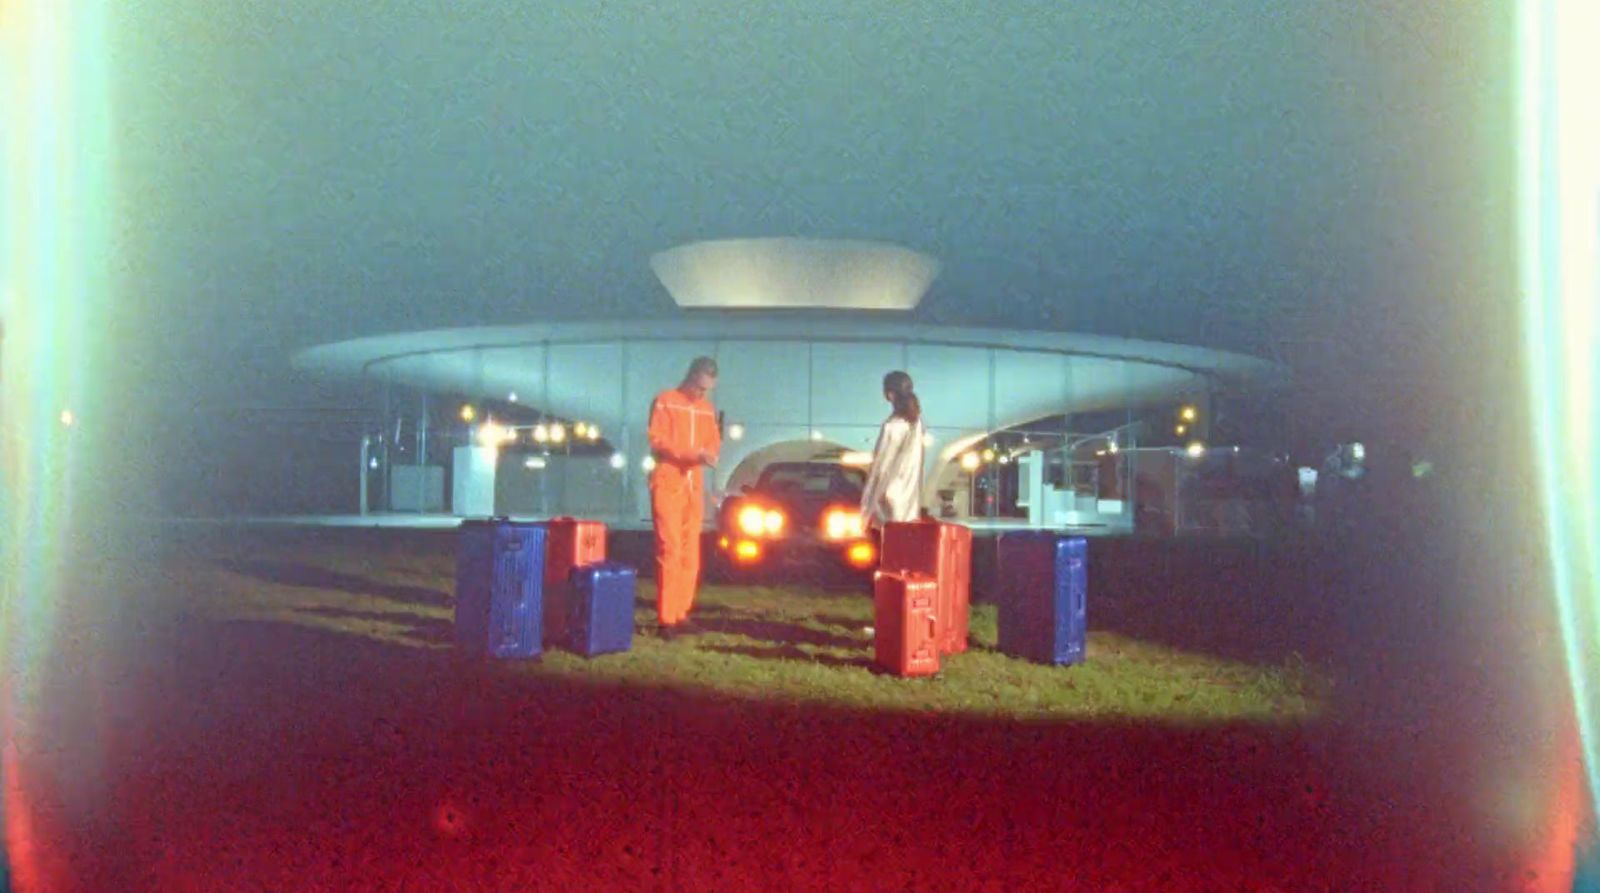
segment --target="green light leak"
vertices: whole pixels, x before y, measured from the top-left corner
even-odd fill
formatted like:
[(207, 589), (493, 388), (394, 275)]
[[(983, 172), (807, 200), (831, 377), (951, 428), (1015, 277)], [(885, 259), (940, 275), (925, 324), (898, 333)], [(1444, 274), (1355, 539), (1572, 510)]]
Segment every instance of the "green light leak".
[(6, 669), (13, 683), (8, 708), (24, 709), (32, 703), (38, 670), (53, 643), (66, 566), (88, 513), (81, 503), (89, 438), (96, 436), (95, 349), (108, 300), (105, 257), (111, 201), (108, 183), (110, 136), (106, 7), (100, 0), (15, 0), (0, 5), (0, 104), (6, 121), (0, 133), (0, 326), (0, 501), (4, 507), (0, 563), (5, 569), (0, 588)]
[(1520, 267), (1527, 381), (1534, 424), (1533, 437), (1548, 544), (1553, 594), (1558, 610), (1591, 794), (1600, 803), (1600, 746), (1595, 695), (1600, 689), (1600, 492), (1595, 475), (1600, 463), (1600, 241), (1600, 107), (1593, 88), (1600, 80), (1595, 47), (1600, 46), (1600, 5), (1591, 0), (1523, 0), (1518, 9), (1519, 87), (1518, 134)]

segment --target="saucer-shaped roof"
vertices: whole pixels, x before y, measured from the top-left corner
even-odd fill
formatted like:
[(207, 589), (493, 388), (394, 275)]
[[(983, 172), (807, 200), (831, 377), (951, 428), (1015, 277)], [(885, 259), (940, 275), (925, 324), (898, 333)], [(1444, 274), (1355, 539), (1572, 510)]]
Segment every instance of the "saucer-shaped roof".
[(760, 309), (803, 308), (841, 310), (909, 311), (916, 307), (939, 272), (939, 262), (926, 255), (892, 244), (862, 241), (783, 238), (704, 241), (681, 246), (655, 254), (650, 261), (655, 274), (680, 307), (694, 309)]

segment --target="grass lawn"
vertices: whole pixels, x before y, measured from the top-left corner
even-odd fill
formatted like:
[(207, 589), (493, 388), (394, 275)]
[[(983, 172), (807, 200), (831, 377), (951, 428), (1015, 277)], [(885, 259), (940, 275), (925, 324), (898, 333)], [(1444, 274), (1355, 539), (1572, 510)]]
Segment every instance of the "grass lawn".
[[(906, 712), (935, 712), (1024, 719), (1140, 719), (1185, 724), (1227, 722), (1295, 723), (1315, 716), (1331, 685), (1326, 676), (1298, 658), (1267, 666), (1226, 660), (1091, 630), (1087, 663), (1070, 669), (1035, 665), (994, 652), (996, 615), (993, 605), (973, 606), (971, 651), (947, 657), (937, 678), (899, 679), (874, 670), (871, 660), (872, 605), (864, 594), (800, 586), (704, 586), (696, 606), (696, 619), (708, 632), (667, 642), (640, 632), (631, 652), (590, 659), (550, 650), (539, 663), (503, 663), (504, 671), (583, 683), (630, 684), (717, 692), (735, 697)], [(223, 557), (213, 563), (184, 562), (170, 569), (175, 587), (209, 592), (203, 603), (212, 619), (288, 623), (420, 649), (450, 649), (454, 560), (446, 541), (436, 548), (310, 543), (253, 548), (247, 556)], [(641, 631), (654, 627), (653, 582), (641, 579), (635, 618)]]
[[(1544, 735), (1519, 688), (1484, 670), (1491, 647), (1447, 651), (1457, 628), (1404, 587), (1437, 576), (1437, 566), (1334, 584), (1346, 558), (1288, 549), (1249, 564), (1237, 549), (1106, 544), (1091, 563), (1089, 662), (1069, 669), (1031, 665), (996, 653), (993, 607), (976, 607), (973, 646), (932, 679), (893, 679), (871, 668), (866, 593), (815, 586), (708, 585), (696, 613), (707, 633), (666, 642), (641, 633), (632, 652), (589, 660), (558, 651), (537, 662), (463, 662), (452, 648), (454, 537), (404, 532), (217, 529), (160, 542), (114, 615), (84, 614), (62, 629), (63, 655), (40, 681), (54, 696), (15, 750), (7, 793), (57, 874), (28, 888), (57, 891), (380, 890), (539, 891), (588, 890), (1167, 890), (1533, 890), (1485, 883), (1548, 868), (1545, 830), (1486, 835), (1485, 794), (1519, 789), (1530, 824), (1557, 792), (1522, 755)], [(1488, 717), (1523, 737), (1487, 756), (1472, 721)], [(639, 562), (647, 543), (616, 537), (618, 559)], [(638, 592), (638, 628), (653, 628), (649, 582)], [(1484, 642), (1499, 645), (1508, 624), (1478, 625)], [(90, 587), (72, 605), (93, 608), (102, 593)]]

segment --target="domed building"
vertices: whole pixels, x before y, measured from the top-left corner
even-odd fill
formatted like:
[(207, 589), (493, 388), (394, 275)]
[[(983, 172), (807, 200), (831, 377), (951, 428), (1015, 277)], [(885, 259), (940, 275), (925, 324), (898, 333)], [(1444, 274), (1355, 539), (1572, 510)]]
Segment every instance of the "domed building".
[[(648, 519), (646, 423), (652, 396), (679, 381), (692, 357), (714, 356), (722, 371), (715, 394), (725, 444), (708, 499), (736, 490), (770, 461), (825, 457), (832, 461), (863, 461), (888, 410), (879, 386), (885, 372), (901, 368), (912, 375), (923, 404), (928, 436), (925, 505), (947, 517), (1038, 527), (1131, 523), (1132, 508), (1115, 488), (1084, 485), (1072, 468), (1079, 455), (1137, 449), (1143, 442), (1204, 441), (1211, 404), (1222, 394), (1245, 394), (1283, 384), (1283, 369), (1252, 357), (1199, 347), (1074, 333), (938, 326), (917, 321), (915, 309), (938, 273), (938, 261), (906, 248), (875, 243), (787, 239), (708, 241), (664, 251), (650, 262), (679, 309), (674, 318), (525, 324), (385, 334), (313, 347), (293, 357), (298, 368), (382, 384), (382, 420), (364, 445), (363, 511), (529, 516), (583, 515), (626, 526)], [(1175, 429), (1153, 433), (1147, 419), (1180, 412)]]

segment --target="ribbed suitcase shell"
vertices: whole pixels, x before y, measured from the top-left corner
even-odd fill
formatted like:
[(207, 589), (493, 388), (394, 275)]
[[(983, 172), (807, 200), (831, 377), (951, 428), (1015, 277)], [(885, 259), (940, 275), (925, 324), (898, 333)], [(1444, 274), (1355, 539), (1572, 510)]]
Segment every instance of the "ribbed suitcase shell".
[(938, 646), (943, 653), (962, 653), (968, 649), (972, 550), (972, 532), (965, 526), (936, 521), (892, 522), (885, 525), (879, 567), (883, 571), (919, 573), (934, 578), (939, 586), (936, 614)]
[(1082, 537), (1070, 537), (1046, 531), (1020, 531), (1001, 534), (998, 547), (999, 579), (998, 647), (1001, 652), (1041, 663), (1062, 665), (1082, 663), (1086, 655), (1087, 541)]
[(567, 647), (579, 654), (590, 657), (602, 654), (630, 651), (632, 644), (637, 573), (633, 567), (614, 562), (602, 562), (572, 569), (570, 580), (570, 606), (566, 626), (568, 632)]
[(874, 643), (876, 663), (889, 672), (901, 676), (925, 676), (937, 673), (940, 668), (940, 654), (935, 637), (935, 607), (938, 596), (938, 583), (931, 577), (919, 574), (879, 571), (876, 576), (874, 588), (875, 628)]
[(547, 532), (542, 527), (495, 519), (463, 521), (459, 529), (455, 614), (456, 642), (467, 653), (503, 658), (532, 658), (542, 654), (542, 603)]
[(606, 561), (606, 527), (603, 522), (560, 517), (538, 524), (548, 530), (545, 571), (544, 612), (544, 640), (551, 645), (564, 645), (568, 640), (567, 618), (571, 615), (573, 595), (569, 585), (572, 569)]

